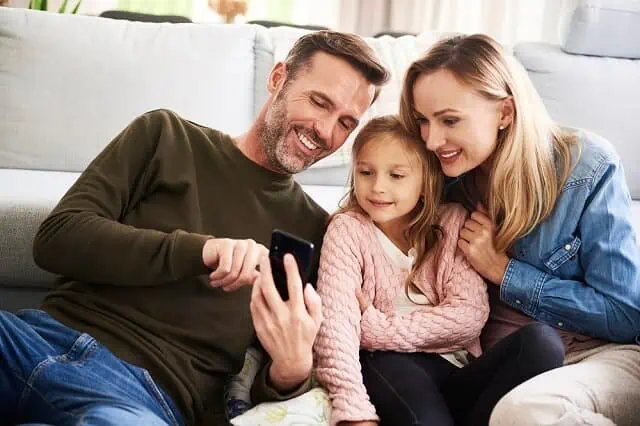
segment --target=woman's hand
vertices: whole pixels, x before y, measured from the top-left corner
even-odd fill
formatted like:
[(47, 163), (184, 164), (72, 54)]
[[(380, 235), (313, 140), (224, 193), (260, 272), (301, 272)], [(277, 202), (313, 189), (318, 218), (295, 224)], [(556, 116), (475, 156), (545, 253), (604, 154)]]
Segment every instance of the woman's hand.
[(510, 259), (504, 252), (497, 252), (493, 241), (495, 234), (494, 224), (489, 217), (486, 210), (482, 205), (478, 204), (477, 208), (466, 221), (463, 229), (461, 230), (458, 245), (473, 268), (486, 279), (494, 284), (499, 286), (501, 283)]

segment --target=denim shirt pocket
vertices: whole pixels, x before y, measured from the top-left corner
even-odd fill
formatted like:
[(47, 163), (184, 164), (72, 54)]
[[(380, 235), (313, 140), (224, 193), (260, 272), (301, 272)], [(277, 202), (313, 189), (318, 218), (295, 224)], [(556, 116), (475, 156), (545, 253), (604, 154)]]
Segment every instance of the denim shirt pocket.
[(579, 249), (581, 245), (581, 241), (579, 237), (575, 236), (573, 239), (566, 242), (557, 248), (552, 251), (552, 252), (544, 261), (545, 266), (551, 271), (555, 271), (559, 268), (566, 262), (570, 259), (577, 255)]

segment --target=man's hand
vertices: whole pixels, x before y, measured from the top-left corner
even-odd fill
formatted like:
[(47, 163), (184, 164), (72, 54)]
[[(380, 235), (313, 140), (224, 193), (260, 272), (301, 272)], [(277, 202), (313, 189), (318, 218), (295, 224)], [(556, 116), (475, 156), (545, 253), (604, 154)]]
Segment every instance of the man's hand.
[(463, 229), (461, 230), (458, 245), (473, 268), (486, 279), (496, 285), (500, 285), (510, 259), (504, 252), (497, 252), (493, 241), (495, 233), (494, 229), (494, 225), (483, 206), (479, 204), (477, 208), (466, 221)]
[(244, 285), (251, 284), (257, 279), (259, 273), (256, 269), (262, 258), (268, 258), (268, 251), (266, 247), (250, 239), (244, 240), (222, 239), (210, 239), (205, 244), (203, 250), (203, 263), (213, 271), (209, 276), (209, 283), (212, 287), (221, 288), (225, 291), (233, 291)]
[(278, 391), (287, 392), (297, 387), (310, 376), (313, 365), (313, 344), (323, 319), (321, 302), (320, 298), (311, 285), (303, 286), (297, 265), (292, 255), (286, 254), (284, 260), (289, 296), (289, 300), (283, 301), (275, 286), (268, 258), (262, 258), (260, 265), (260, 276), (253, 285), (250, 309), (257, 336), (272, 360), (269, 376), (271, 382)]

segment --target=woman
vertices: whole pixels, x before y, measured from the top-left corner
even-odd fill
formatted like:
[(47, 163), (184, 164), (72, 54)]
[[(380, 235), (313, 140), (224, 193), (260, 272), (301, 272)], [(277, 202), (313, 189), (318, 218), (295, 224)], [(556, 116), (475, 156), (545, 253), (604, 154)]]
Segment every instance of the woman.
[(460, 235), (459, 246), (472, 266), (490, 283), (491, 315), (481, 340), (485, 349), (528, 322), (537, 321), (556, 327), (561, 333), (567, 353), (564, 366), (531, 379), (508, 393), (493, 410), (491, 426), (512, 425), (637, 424), (636, 407), (640, 407), (640, 276), (640, 258), (631, 221), (630, 197), (620, 160), (609, 142), (589, 132), (564, 130), (551, 120), (524, 69), (493, 40), (483, 35), (459, 36), (440, 41), (423, 57), (412, 64), (406, 74), (401, 101), (401, 117), (408, 130), (422, 138), (431, 154), (430, 159), (448, 179), (447, 199), (462, 202), (472, 213)]

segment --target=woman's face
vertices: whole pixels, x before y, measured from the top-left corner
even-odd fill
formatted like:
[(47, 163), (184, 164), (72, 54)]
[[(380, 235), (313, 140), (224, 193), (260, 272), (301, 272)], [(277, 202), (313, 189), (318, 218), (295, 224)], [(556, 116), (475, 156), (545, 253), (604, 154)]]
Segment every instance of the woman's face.
[(470, 87), (459, 82), (449, 70), (439, 70), (430, 74), (423, 74), (419, 76), (413, 88), (414, 108), (417, 121), (420, 126), (421, 136), (428, 150), (432, 151), (439, 159), (444, 175), (451, 177), (457, 177), (482, 165), (486, 165), (496, 148), (499, 127), (511, 119), (505, 118), (505, 101), (489, 101)]

